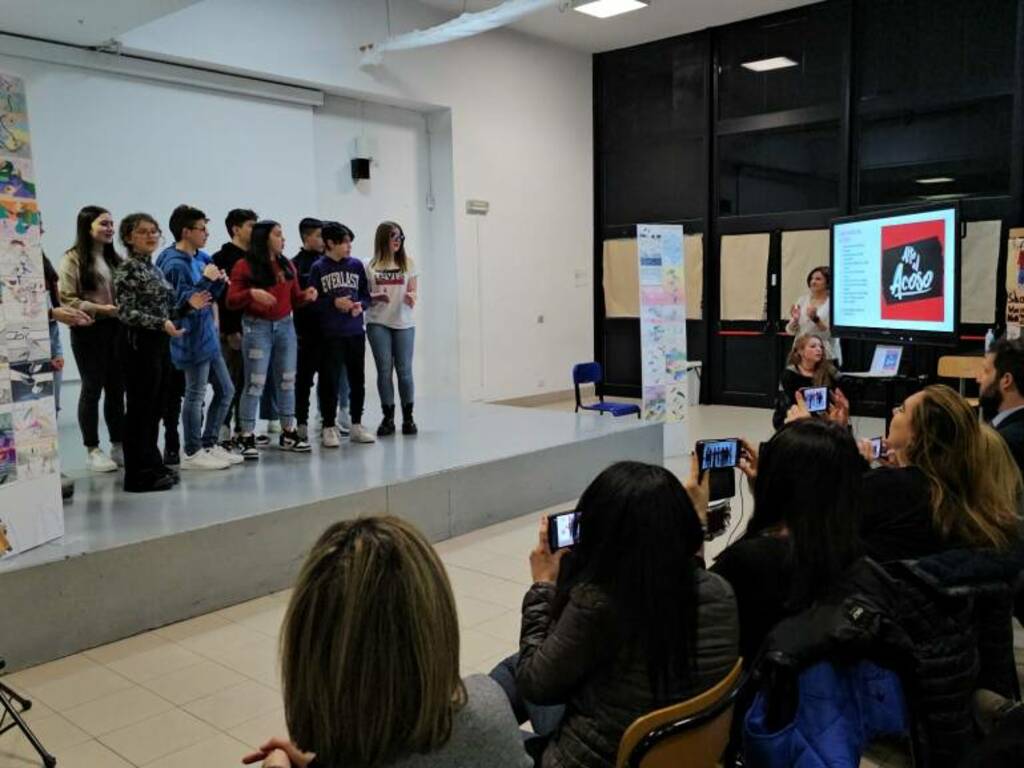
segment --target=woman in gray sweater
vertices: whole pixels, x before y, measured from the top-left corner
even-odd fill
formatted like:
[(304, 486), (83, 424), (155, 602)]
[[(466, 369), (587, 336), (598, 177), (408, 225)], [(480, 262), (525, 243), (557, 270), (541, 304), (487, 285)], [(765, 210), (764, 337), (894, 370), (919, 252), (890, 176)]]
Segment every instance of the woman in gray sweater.
[(395, 517), (374, 517), (340, 522), (327, 529), (309, 554), (291, 598), (282, 636), (282, 671), (286, 721), (292, 740), (272, 739), (242, 761), (248, 764), (263, 761), (264, 768), (452, 768), (459, 766), (487, 766), (491, 768), (529, 768), (533, 763), (526, 754), (509, 702), (498, 684), (485, 675), (459, 678), (459, 630), (453, 595), (444, 568), (430, 544), (412, 525)]

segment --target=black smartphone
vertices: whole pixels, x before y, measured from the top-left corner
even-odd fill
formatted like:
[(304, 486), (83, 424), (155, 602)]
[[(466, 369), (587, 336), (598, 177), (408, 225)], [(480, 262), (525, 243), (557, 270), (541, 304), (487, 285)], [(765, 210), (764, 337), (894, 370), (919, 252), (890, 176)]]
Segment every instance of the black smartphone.
[(807, 387), (800, 390), (803, 396), (807, 411), (812, 414), (826, 412), (828, 408), (829, 400), (829, 391), (828, 387)]
[(548, 538), (549, 548), (553, 552), (563, 548), (574, 546), (578, 541), (577, 520), (579, 513), (575, 510), (552, 514), (548, 516)]
[(879, 436), (870, 439), (872, 454), (872, 459), (878, 459), (882, 456), (883, 438)]
[(695, 445), (701, 472), (715, 469), (724, 469), (736, 467), (740, 457), (740, 442), (738, 438), (720, 438), (722, 439), (704, 440), (698, 441)]

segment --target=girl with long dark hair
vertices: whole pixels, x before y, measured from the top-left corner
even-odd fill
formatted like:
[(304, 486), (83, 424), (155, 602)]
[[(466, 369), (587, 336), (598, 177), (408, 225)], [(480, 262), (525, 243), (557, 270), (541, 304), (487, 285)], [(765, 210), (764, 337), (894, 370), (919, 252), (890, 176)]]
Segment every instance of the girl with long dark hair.
[(177, 473), (164, 464), (158, 445), (159, 427), (172, 373), (169, 340), (185, 334), (174, 322), (192, 310), (200, 310), (209, 304), (212, 298), (209, 292), (196, 292), (181, 306), (175, 306), (175, 292), (160, 269), (151, 262), (162, 233), (156, 220), (145, 212), (127, 215), (120, 223), (119, 236), (128, 256), (114, 271), (114, 283), (122, 328), (119, 337), (119, 356), (124, 366), (126, 391), (126, 415), (124, 453), (125, 465), (124, 490), (131, 492), (161, 491), (171, 488), (177, 480)]
[(242, 434), (242, 455), (247, 459), (257, 459), (259, 455), (254, 434), (257, 413), (265, 385), (275, 387), (282, 428), (279, 443), (281, 449), (298, 452), (310, 452), (310, 444), (297, 432), (295, 413), (295, 388), (297, 357), (297, 341), (292, 314), (292, 307), (316, 301), (318, 291), (313, 287), (301, 289), (293, 264), (283, 255), (285, 240), (280, 226), (276, 221), (264, 220), (253, 225), (249, 252), (233, 267), (227, 300), (228, 308), (242, 311), (244, 376), (245, 387), (240, 403), (240, 422)]
[(418, 273), (412, 259), (405, 252), (405, 234), (398, 223), (386, 221), (378, 226), (375, 237), (373, 257), (368, 266), (367, 273), (373, 303), (367, 313), (367, 336), (374, 358), (377, 371), (377, 386), (383, 410), (383, 419), (377, 431), (378, 436), (392, 435), (395, 431), (395, 396), (393, 382), (393, 371), (397, 373), (399, 393), (402, 406), (402, 434), (415, 435), (418, 431), (413, 416), (414, 403), (413, 354), (415, 335), (414, 309), (418, 299)]
[[(117, 308), (114, 300), (113, 273), (121, 262), (113, 244), (115, 233), (114, 220), (109, 211), (101, 207), (90, 205), (81, 209), (77, 215), (75, 244), (64, 254), (59, 273), (60, 301), (62, 305), (84, 311), (95, 319), (93, 325), (73, 327), (71, 331), (72, 349), (81, 378), (78, 408), (78, 420), (84, 444), (87, 450), (90, 469), (100, 472), (114, 471), (123, 464), (122, 433), (124, 410), (123, 369), (118, 358), (116, 340), (118, 335)], [(98, 428), (99, 418), (99, 402), (102, 394), (104, 402), (104, 415), (111, 446), (110, 456), (101, 451)]]
[[(541, 753), (542, 766), (613, 767), (622, 734), (637, 717), (659, 707), (682, 701), (710, 688), (726, 676), (737, 659), (736, 609), (731, 589), (724, 580), (703, 570), (697, 558), (704, 539), (697, 508), (707, 506), (707, 484), (699, 484), (695, 460), (687, 489), (663, 467), (623, 461), (606, 469), (590, 484), (579, 501), (576, 527), (579, 543), (568, 552), (552, 553), (548, 547), (546, 518), (542, 522), (538, 545), (530, 556), (534, 584), (524, 600), (519, 654), (491, 672), (505, 688), (522, 723), (528, 715), (542, 741), (530, 744), (530, 752)], [(546, 705), (564, 705), (565, 709), (552, 711)]]

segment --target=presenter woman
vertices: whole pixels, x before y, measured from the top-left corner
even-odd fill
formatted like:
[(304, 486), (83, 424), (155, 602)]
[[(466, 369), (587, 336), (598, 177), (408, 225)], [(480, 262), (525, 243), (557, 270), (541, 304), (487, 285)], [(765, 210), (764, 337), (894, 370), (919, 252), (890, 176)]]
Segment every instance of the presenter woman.
[[(78, 406), (78, 419), (91, 470), (99, 472), (115, 471), (123, 463), (122, 426), (124, 411), (124, 389), (122, 367), (117, 358), (118, 309), (114, 302), (113, 272), (122, 261), (114, 249), (115, 224), (110, 212), (101, 207), (89, 205), (81, 209), (77, 215), (75, 243), (64, 255), (59, 272), (60, 305), (83, 311), (95, 320), (93, 324), (71, 328), (71, 346), (81, 378), (81, 387)], [(99, 402), (102, 394), (104, 401), (104, 416), (111, 444), (111, 452), (109, 457), (100, 449), (99, 430)]]
[(810, 333), (799, 335), (795, 340), (786, 367), (781, 373), (773, 418), (773, 425), (777, 430), (784, 424), (789, 410), (796, 402), (796, 391), (806, 387), (834, 387), (836, 382), (836, 369), (826, 357), (824, 341), (818, 336)]
[(396, 371), (403, 416), (402, 435), (415, 435), (419, 431), (413, 419), (414, 387), (412, 364), (415, 334), (414, 308), (417, 302), (418, 274), (412, 259), (405, 252), (405, 235), (397, 223), (385, 221), (378, 226), (375, 237), (373, 257), (369, 264), (368, 279), (373, 304), (367, 313), (367, 335), (373, 354), (377, 371), (377, 385), (384, 416), (377, 432), (378, 436), (394, 435), (395, 398), (392, 372)]
[(830, 269), (823, 265), (811, 270), (806, 279), (808, 289), (791, 308), (791, 318), (787, 326), (787, 332), (792, 335), (813, 334), (823, 339), (827, 356), (839, 367), (843, 361), (839, 339), (831, 337), (830, 326)]
[(159, 427), (172, 373), (168, 340), (185, 334), (173, 322), (194, 309), (200, 310), (211, 302), (211, 294), (204, 292), (193, 293), (181, 306), (175, 306), (175, 292), (160, 270), (152, 262), (152, 256), (160, 242), (161, 231), (155, 219), (144, 212), (127, 215), (120, 223), (119, 235), (128, 256), (114, 271), (113, 281), (122, 327), (118, 339), (118, 354), (124, 370), (126, 395), (126, 410), (124, 452), (125, 468), (124, 489), (129, 492), (161, 491), (171, 488), (177, 479), (176, 473), (165, 465), (158, 447)]

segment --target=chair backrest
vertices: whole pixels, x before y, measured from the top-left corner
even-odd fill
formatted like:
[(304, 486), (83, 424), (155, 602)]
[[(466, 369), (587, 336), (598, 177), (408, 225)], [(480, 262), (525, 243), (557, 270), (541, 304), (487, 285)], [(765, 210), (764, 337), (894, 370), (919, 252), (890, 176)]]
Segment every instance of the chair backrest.
[(984, 358), (979, 356), (943, 356), (938, 359), (937, 375), (944, 378), (973, 379), (981, 372)]
[(632, 723), (621, 738), (616, 764), (617, 768), (676, 768), (681, 765), (690, 768), (716, 768), (728, 743), (732, 719), (733, 705), (742, 669), (742, 659), (738, 659), (729, 674), (712, 688), (690, 699), (642, 716)]
[(574, 386), (585, 383), (591, 383), (600, 384), (603, 378), (603, 373), (601, 365), (596, 362), (574, 364), (572, 372)]

